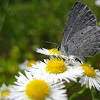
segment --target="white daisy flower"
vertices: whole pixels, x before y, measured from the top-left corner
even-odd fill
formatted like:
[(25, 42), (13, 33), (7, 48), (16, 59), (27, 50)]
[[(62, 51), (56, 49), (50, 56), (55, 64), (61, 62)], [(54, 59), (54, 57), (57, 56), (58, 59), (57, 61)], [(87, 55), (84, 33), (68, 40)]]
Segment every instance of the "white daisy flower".
[(98, 6), (100, 6), (100, 0), (95, 0), (95, 4)]
[(79, 82), (80, 84), (81, 82), (81, 86), (85, 85), (91, 89), (92, 87), (95, 88), (100, 91), (100, 71), (99, 70), (95, 70), (94, 68), (87, 64), (84, 63), (81, 65), (84, 71), (84, 73)]
[(76, 60), (75, 62), (76, 57), (72, 55), (66, 55), (62, 54), (59, 50), (58, 52), (56, 48), (49, 49), (41, 48), (42, 49), (37, 48), (36, 52), (47, 55), (51, 55), (52, 56), (53, 55), (57, 57), (63, 58), (67, 60), (68, 60), (69, 63), (76, 62)]
[(19, 65), (19, 69), (23, 70), (27, 70), (31, 68), (32, 66), (32, 64), (37, 64), (38, 62), (39, 61), (30, 60), (26, 60), (21, 64)]
[(57, 56), (61, 54), (59, 50), (58, 52), (56, 48), (50, 49), (40, 48), (42, 49), (37, 48), (36, 52), (46, 55), (53, 55)]
[(18, 74), (21, 76), (17, 77), (16, 76), (17, 82), (14, 83), (17, 85), (12, 85), (12, 87), (11, 91), (10, 96), (9, 96), (11, 100), (67, 100), (66, 90), (64, 88), (66, 87), (62, 84), (65, 82), (60, 82), (55, 84), (51, 83), (47, 77), (41, 78), (34, 78), (30, 72), (25, 71), (25, 75), (27, 76), (25, 76), (21, 73)]
[(10, 92), (10, 86), (7, 86), (3, 83), (0, 89), (0, 100), (10, 100), (8, 97), (8, 96)]
[(55, 83), (59, 81), (65, 80), (66, 81), (69, 83), (70, 82), (69, 80), (75, 81), (76, 83), (77, 78), (81, 76), (82, 76), (83, 72), (83, 71), (82, 67), (78, 66), (76, 68), (71, 65), (70, 65), (65, 61), (63, 59), (57, 58), (51, 58), (50, 60), (46, 60), (45, 58), (44, 62), (41, 62), (36, 65), (33, 65), (31, 69), (28, 70), (35, 76), (33, 77), (38, 77), (40, 75), (42, 77), (43, 77), (47, 76), (49, 79), (51, 81)]

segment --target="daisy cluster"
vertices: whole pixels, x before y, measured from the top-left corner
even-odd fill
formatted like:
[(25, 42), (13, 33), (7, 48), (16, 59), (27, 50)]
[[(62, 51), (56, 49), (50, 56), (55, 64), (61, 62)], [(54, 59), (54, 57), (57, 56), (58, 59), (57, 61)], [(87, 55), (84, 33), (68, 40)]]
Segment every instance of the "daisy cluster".
[(43, 48), (41, 49), (37, 49), (37, 52), (40, 53), (51, 56), (48, 58), (50, 59), (44, 59), (44, 61), (25, 60), (25, 62), (19, 65), (19, 68), (25, 72), (25, 75), (20, 72), (19, 71), (19, 76), (15, 76), (16, 78), (16, 80), (15, 85), (6, 86), (5, 84), (2, 85), (0, 89), (0, 100), (68, 100), (67, 93), (67, 89), (64, 83), (70, 83), (70, 81), (73, 81), (77, 83), (81, 84), (81, 86), (85, 85), (86, 87), (90, 89), (94, 88), (100, 91), (100, 71), (97, 69), (95, 69), (88, 64), (83, 62), (76, 59), (76, 57), (71, 55), (67, 56), (64, 55), (60, 52), (55, 49), (47, 49)]
[(100, 6), (100, 0), (95, 0), (95, 5)]

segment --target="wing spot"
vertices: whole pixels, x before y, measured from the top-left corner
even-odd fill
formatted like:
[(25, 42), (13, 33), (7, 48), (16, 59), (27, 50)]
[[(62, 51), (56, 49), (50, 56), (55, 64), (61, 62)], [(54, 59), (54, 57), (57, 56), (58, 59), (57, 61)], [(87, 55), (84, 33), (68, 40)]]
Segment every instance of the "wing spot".
[(97, 53), (95, 50), (94, 55)]
[(88, 54), (91, 55), (91, 53)]

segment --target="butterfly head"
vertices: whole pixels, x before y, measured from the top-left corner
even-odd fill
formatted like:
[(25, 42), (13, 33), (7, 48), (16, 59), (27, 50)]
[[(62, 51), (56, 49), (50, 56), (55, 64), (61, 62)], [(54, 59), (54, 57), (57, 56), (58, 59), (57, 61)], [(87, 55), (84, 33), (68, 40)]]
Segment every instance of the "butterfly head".
[(58, 51), (62, 50), (61, 49), (61, 46), (57, 46), (56, 49)]
[(61, 46), (58, 46), (56, 49), (56, 50), (61, 52), (62, 54), (66, 55), (67, 54), (68, 56), (68, 48), (67, 44), (64, 48), (61, 44)]

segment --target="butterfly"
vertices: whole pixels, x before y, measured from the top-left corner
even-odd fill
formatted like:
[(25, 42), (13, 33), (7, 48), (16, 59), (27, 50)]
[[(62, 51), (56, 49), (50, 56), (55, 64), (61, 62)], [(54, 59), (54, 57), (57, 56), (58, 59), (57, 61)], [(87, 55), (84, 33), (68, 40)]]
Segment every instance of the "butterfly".
[(64, 27), (61, 43), (60, 49), (59, 47), (57, 48), (61, 50), (60, 51), (64, 54), (71, 55), (69, 54), (73, 55), (82, 60), (85, 62), (87, 61), (86, 57), (91, 56), (93, 56), (99, 52), (100, 48), (100, 29), (97, 25), (97, 21), (95, 16), (91, 10), (88, 6), (81, 2), (77, 2), (72, 8), (69, 14), (65, 23), (65, 27)]

